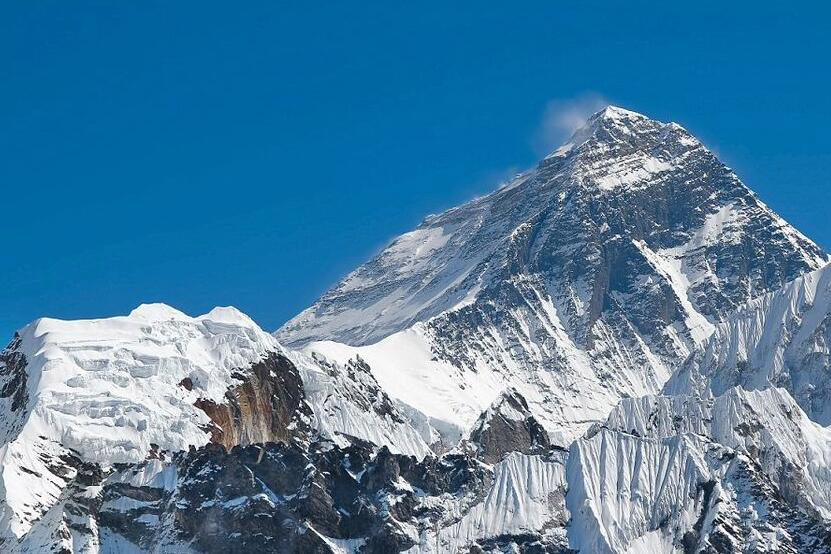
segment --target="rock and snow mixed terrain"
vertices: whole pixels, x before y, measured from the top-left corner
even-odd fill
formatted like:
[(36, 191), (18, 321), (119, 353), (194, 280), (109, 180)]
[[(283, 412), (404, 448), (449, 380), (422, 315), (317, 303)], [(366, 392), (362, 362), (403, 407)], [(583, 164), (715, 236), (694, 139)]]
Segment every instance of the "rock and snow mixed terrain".
[(492, 194), (427, 219), (415, 231), (402, 235), (371, 261), (355, 270), (311, 307), (287, 323), (276, 335), (280, 341), (343, 362), (358, 355), (369, 364), (382, 387), (393, 397), (427, 416), (451, 444), (508, 385), (522, 392), (534, 414), (561, 445), (566, 445), (595, 421), (603, 418), (621, 397), (658, 393), (676, 366), (738, 306), (825, 264), (826, 257), (819, 249), (760, 202), (715, 156), (679, 125), (659, 123), (633, 112), (611, 107), (595, 115), (566, 145)]
[(801, 276), (780, 289), (762, 296), (743, 306), (717, 327), (705, 344), (688, 360), (666, 386), (667, 391), (675, 393), (694, 392), (705, 395), (720, 394), (727, 388), (738, 385), (748, 389), (761, 389), (774, 385), (786, 388), (813, 420), (825, 425), (831, 425), (831, 298), (831, 265)]
[(474, 553), (831, 552), (831, 327), (831, 271), (821, 250), (770, 210), (685, 129), (611, 106), (591, 118), (565, 145), (494, 192), (426, 220), (346, 278), (272, 336), (234, 308), (219, 308), (195, 318), (161, 304), (143, 305), (124, 317), (82, 321), (40, 319), (23, 328), (0, 355), (0, 549), (4, 552), (106, 553), (167, 552)]

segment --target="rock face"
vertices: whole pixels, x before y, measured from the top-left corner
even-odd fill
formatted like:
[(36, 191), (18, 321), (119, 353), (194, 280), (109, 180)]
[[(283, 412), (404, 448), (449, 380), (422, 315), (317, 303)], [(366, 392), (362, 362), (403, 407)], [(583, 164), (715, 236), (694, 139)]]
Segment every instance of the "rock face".
[(235, 446), (277, 441), (285, 441), (294, 436), (306, 435), (308, 431), (308, 420), (311, 416), (311, 410), (305, 402), (303, 385), (299, 372), (292, 362), (282, 354), (270, 353), (267, 357), (256, 363), (246, 372), (232, 374), (241, 384), (231, 386), (226, 392), (223, 403), (219, 404), (211, 400), (197, 399), (195, 406), (204, 411), (211, 420), (211, 441), (223, 445), (229, 450)]
[(491, 464), (500, 461), (505, 454), (512, 452), (520, 452), (526, 454), (541, 454), (547, 452), (551, 447), (548, 434), (532, 415), (524, 398), (515, 390), (505, 391), (491, 407), (482, 414), (470, 433), (468, 444), (480, 459)]
[(561, 148), (493, 193), (428, 219), (355, 271), (275, 334), (284, 344), (301, 345), (342, 362), (360, 354), (392, 397), (422, 412), (448, 436), (458, 438), (508, 385), (520, 391), (537, 419), (563, 446), (607, 412), (620, 398), (658, 392), (677, 365), (736, 307), (826, 263), (821, 250), (766, 207), (724, 164), (679, 125), (662, 123), (612, 106), (597, 114)]
[(610, 107), (592, 118), (567, 144), (495, 192), (425, 221), (356, 271), (276, 334), (297, 348), (287, 349), (238, 310), (220, 307), (195, 318), (161, 304), (142, 305), (127, 316), (87, 321), (38, 320), (20, 330), (0, 356), (0, 551), (16, 554), (257, 553), (386, 554), (493, 553), (555, 554), (831, 552), (831, 411), (829, 404), (831, 273), (820, 250), (765, 207), (733, 174), (683, 128)]
[[(21, 348), (22, 341), (19, 334), (15, 334), (14, 340), (0, 353), (0, 396), (7, 413), (18, 413), (28, 404), (29, 398), (26, 367), (28, 362)], [(19, 431), (21, 420), (14, 418), (4, 418), (2, 422), (2, 438), (8, 441), (8, 437)]]

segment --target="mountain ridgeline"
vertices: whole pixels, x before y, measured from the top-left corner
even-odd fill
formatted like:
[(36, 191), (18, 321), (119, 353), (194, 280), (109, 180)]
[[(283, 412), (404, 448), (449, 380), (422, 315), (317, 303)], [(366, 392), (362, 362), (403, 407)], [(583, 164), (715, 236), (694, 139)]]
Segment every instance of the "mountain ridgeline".
[(235, 308), (218, 308), (194, 318), (163, 304), (143, 304), (127, 316), (76, 322), (42, 318), (21, 329), (0, 356), (0, 551), (16, 553), (157, 553), (244, 552), (317, 553), (602, 553), (831, 552), (831, 270), (826, 253), (773, 212), (685, 128), (611, 106), (594, 115), (553, 153), (486, 196), (425, 219), (271, 335)]

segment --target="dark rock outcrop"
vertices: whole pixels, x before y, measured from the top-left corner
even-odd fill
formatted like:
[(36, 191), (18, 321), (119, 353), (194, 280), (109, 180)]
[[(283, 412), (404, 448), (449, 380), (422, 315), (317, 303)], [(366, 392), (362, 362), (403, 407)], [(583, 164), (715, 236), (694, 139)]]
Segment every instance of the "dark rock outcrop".
[(27, 379), (26, 366), (27, 362), (24, 354), (20, 351), (21, 339), (16, 332), (13, 340), (0, 354), (0, 399), (10, 399), (12, 412), (17, 412), (26, 406), (28, 402)]
[(227, 391), (222, 404), (203, 399), (197, 400), (196, 405), (212, 419), (211, 440), (230, 449), (235, 446), (274, 441), (283, 441), (307, 436), (309, 429), (310, 408), (306, 405), (302, 379), (297, 369), (289, 359), (278, 353), (271, 354), (244, 372), (239, 372), (234, 376), (241, 382)]
[(548, 434), (531, 413), (523, 396), (517, 390), (507, 390), (479, 418), (469, 436), (468, 444), (480, 459), (491, 464), (500, 461), (505, 454), (511, 452), (520, 452), (526, 454), (542, 454), (549, 450), (551, 446)]
[[(424, 508), (418, 494), (465, 496), (477, 496), (490, 487), (490, 473), (474, 459), (458, 454), (418, 461), (411, 457), (395, 455), (384, 449), (374, 455), (372, 449), (354, 445), (343, 449), (325, 441), (306, 444), (280, 442), (234, 447), (229, 451), (215, 442), (187, 453), (176, 453), (167, 462), (153, 461), (121, 468), (107, 479), (97, 479), (103, 492), (87, 515), (108, 531), (119, 534), (145, 550), (164, 549), (165, 545), (188, 544), (199, 552), (239, 552), (331, 553), (327, 540), (354, 540), (363, 554), (384, 554), (404, 551), (415, 544), (412, 530), (430, 527), (443, 515), (440, 507)], [(130, 484), (130, 476), (145, 472), (175, 474), (175, 480), (162, 487)]]

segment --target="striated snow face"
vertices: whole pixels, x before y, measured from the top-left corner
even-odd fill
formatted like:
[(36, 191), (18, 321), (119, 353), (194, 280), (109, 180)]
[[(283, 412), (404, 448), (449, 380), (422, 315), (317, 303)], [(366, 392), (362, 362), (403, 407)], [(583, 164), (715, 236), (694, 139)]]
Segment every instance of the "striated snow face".
[(777, 291), (765, 295), (742, 306), (724, 322), (717, 326), (713, 334), (687, 361), (666, 386), (665, 391), (675, 394), (719, 394), (736, 384), (748, 389), (762, 389), (773, 386), (786, 388), (807, 414), (814, 420), (824, 425), (831, 425), (831, 376), (828, 369), (831, 352), (831, 265), (801, 276)]
[(690, 434), (704, 437), (726, 447), (752, 456), (761, 466), (766, 474), (790, 499), (810, 506), (827, 519), (831, 519), (831, 492), (827, 485), (831, 476), (831, 430), (810, 420), (786, 390), (777, 388), (749, 391), (734, 386), (715, 398), (703, 399), (696, 396), (648, 396), (635, 399), (625, 399), (614, 409), (605, 423), (605, 427), (637, 436), (661, 439), (681, 434)]
[(472, 506), (466, 507), (448, 495), (423, 499), (425, 509), (440, 506), (449, 512), (448, 523), (436, 529), (425, 530), (418, 537), (418, 544), (406, 551), (410, 554), (433, 554), (464, 551), (477, 542), (498, 537), (545, 533), (547, 542), (561, 544), (566, 542), (563, 527), (569, 517), (565, 506), (566, 470), (562, 456), (550, 458), (512, 453), (493, 466), (493, 480), (483, 498)]
[[(602, 537), (603, 541), (590, 547), (590, 551), (622, 552), (658, 532), (666, 541), (678, 543), (681, 537), (687, 551), (754, 551), (828, 552), (830, 507), (827, 483), (831, 477), (831, 431), (812, 422), (785, 390), (773, 388), (749, 392), (737, 386), (710, 400), (694, 396), (651, 396), (621, 401), (606, 421), (572, 446), (572, 453), (588, 441), (594, 444), (588, 459), (597, 465), (584, 473), (592, 488), (587, 495), (590, 504), (574, 504), (584, 493), (571, 497), (569, 506), (577, 523), (585, 513), (590, 515), (586, 532), (568, 535), (579, 539)], [(656, 506), (651, 484), (654, 475), (660, 476), (660, 494), (688, 487), (689, 499), (678, 498), (674, 508), (661, 502)], [(663, 548), (638, 548), (636, 552), (673, 551), (670, 544)], [(649, 513), (656, 508), (663, 519), (659, 526)], [(629, 475), (634, 468), (649, 476), (647, 480)], [(671, 474), (666, 474), (665, 463), (675, 464)], [(628, 453), (635, 445), (639, 449), (634, 456)], [(650, 450), (650, 460), (641, 450)], [(655, 448), (662, 454), (654, 459)]]
[(567, 506), (572, 517), (569, 532), (569, 545), (576, 550), (601, 554), (627, 552), (671, 552), (677, 537), (692, 528), (702, 508), (703, 495), (699, 486), (709, 480), (709, 470), (700, 445), (693, 436), (678, 436), (658, 441), (645, 439), (601, 429), (594, 437), (576, 440), (569, 453)]

